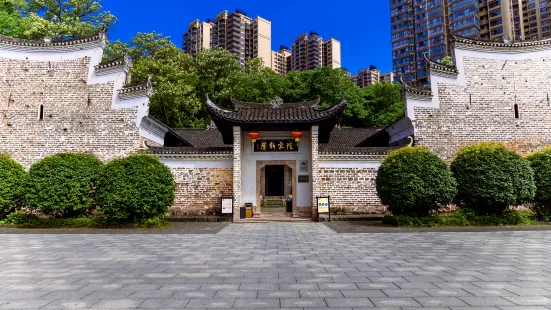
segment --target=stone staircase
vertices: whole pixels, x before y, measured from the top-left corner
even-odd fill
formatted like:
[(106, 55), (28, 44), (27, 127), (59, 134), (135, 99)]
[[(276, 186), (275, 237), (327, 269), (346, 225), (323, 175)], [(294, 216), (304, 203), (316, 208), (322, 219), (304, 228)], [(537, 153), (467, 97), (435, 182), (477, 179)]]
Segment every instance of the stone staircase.
[(259, 223), (280, 222), (311, 222), (311, 218), (293, 218), (291, 213), (282, 212), (278, 210), (277, 212), (270, 211), (269, 208), (263, 208), (261, 213), (259, 217), (248, 218), (244, 220), (240, 220), (240, 222), (247, 223)]

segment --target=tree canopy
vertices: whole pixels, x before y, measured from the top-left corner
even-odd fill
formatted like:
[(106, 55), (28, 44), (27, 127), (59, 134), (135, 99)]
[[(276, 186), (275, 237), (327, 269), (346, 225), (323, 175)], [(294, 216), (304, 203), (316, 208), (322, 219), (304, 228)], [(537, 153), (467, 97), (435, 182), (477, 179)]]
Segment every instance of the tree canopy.
[(100, 0), (0, 0), (0, 33), (11, 36), (26, 39), (43, 39), (46, 35), (58, 40), (69, 39), (75, 39), (89, 37), (100, 31), (105, 27), (109, 27), (117, 22), (116, 17), (108, 11), (103, 11)]

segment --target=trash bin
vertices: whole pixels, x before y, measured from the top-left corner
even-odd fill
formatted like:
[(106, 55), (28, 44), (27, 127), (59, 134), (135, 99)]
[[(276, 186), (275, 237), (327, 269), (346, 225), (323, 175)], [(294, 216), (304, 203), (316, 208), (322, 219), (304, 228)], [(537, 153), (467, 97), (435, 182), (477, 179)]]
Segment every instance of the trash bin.
[(244, 207), (240, 207), (240, 219), (245, 219), (246, 217), (246, 208)]
[(253, 216), (252, 203), (245, 203), (246, 213), (246, 217), (248, 218), (252, 218)]
[(292, 199), (290, 198), (286, 200), (286, 212), (292, 212)]

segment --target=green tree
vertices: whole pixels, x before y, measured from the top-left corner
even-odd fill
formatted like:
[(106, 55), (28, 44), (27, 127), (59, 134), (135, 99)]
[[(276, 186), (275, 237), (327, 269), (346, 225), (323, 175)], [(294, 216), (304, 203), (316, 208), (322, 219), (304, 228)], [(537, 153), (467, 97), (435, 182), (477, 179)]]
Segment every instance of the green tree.
[(0, 35), (4, 35), (14, 37), (22, 37), (22, 21), (23, 17), (18, 13), (18, 8), (24, 5), (24, 1), (16, 0), (0, 0)]
[(204, 96), (204, 94), (209, 93), (212, 100), (217, 103), (223, 105), (228, 106), (235, 86), (237, 82), (237, 75), (241, 72), (241, 67), (237, 61), (236, 57), (229, 52), (216, 46), (215, 48), (199, 52), (196, 56), (196, 62), (198, 77), (198, 81), (197, 91), (199, 95)]
[(104, 51), (103, 57), (104, 61), (110, 60), (128, 54), (135, 62), (141, 58), (149, 56), (155, 56), (155, 54), (168, 48), (176, 47), (169, 36), (164, 36), (161, 34), (154, 31), (149, 33), (138, 32), (131, 40), (129, 44), (118, 40), (109, 44)]
[(343, 124), (347, 126), (356, 127), (380, 127), (392, 123), (404, 115), (404, 106), (401, 94), (401, 89), (402, 85), (398, 83), (376, 83), (369, 87), (356, 89), (354, 95), (353, 100), (349, 100), (349, 106), (345, 111)]
[(290, 72), (286, 77), (288, 84), (288, 88), (286, 94), (282, 97), (290, 102), (297, 102), (311, 100), (319, 96), (322, 107), (329, 107), (342, 99), (344, 94), (350, 94), (354, 86), (347, 72), (342, 69), (332, 69), (328, 67), (321, 67), (314, 70)]
[(103, 11), (101, 4), (101, 0), (28, 0), (24, 1), (16, 0), (21, 3), (18, 7), (20, 13), (23, 17), (21, 24), (22, 30), (21, 37), (28, 39), (41, 39), (48, 36), (58, 40), (66, 39), (70, 38), (75, 39), (89, 37), (99, 32), (105, 27), (109, 28), (117, 22), (116, 17), (108, 11)]
[(282, 76), (276, 73), (270, 68), (265, 67), (261, 59), (257, 58), (247, 61), (243, 72), (237, 74), (237, 82), (232, 95), (237, 99), (244, 101), (264, 103), (269, 102), (270, 99), (276, 96), (281, 97), (284, 93), (288, 84)]
[(171, 127), (202, 127), (206, 126), (206, 120), (203, 110), (203, 97), (197, 92), (196, 87), (198, 80), (196, 69), (193, 59), (190, 55), (184, 53), (175, 46), (164, 47), (145, 57), (141, 57), (135, 62), (131, 72), (132, 78), (136, 81), (142, 81), (146, 79), (148, 75), (151, 75), (154, 86), (154, 93), (150, 101), (150, 114), (158, 118)]

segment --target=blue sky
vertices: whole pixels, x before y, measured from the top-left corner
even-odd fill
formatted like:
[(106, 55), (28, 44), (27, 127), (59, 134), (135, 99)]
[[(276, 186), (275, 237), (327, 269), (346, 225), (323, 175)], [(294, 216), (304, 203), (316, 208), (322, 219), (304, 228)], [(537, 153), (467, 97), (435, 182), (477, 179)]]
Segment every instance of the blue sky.
[(384, 72), (391, 71), (392, 67), (388, 0), (343, 0), (337, 1), (317, 0), (277, 0), (273, 1), (235, 0), (133, 0), (129, 1), (115, 0), (102, 0), (103, 7), (118, 17), (119, 21), (109, 32), (110, 39), (127, 41), (137, 32), (149, 32), (154, 30), (168, 36), (180, 47), (182, 34), (194, 19), (204, 20), (209, 17), (213, 18), (223, 10), (233, 11), (237, 8), (244, 11), (251, 17), (260, 16), (272, 22), (272, 49), (277, 50), (281, 44), (290, 46), (298, 35), (313, 30), (319, 33), (324, 39), (333, 37), (341, 42), (343, 67), (353, 73), (372, 64)]

